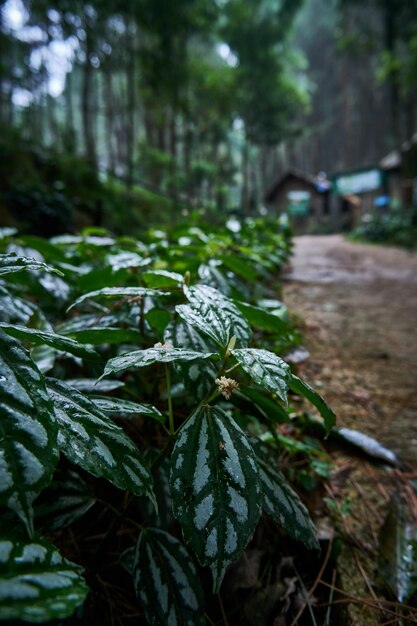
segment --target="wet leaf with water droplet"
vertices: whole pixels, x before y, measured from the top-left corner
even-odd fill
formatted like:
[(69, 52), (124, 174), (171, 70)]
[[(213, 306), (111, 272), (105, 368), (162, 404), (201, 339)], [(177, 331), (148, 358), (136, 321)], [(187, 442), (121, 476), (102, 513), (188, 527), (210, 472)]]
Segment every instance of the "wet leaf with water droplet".
[(19, 620), (43, 624), (51, 620), (68, 618), (84, 600), (88, 593), (88, 588), (82, 576), (82, 568), (63, 557), (57, 549), (43, 538), (35, 537), (29, 542), (17, 529), (0, 528), (0, 620)]
[(121, 489), (126, 489), (137, 495), (146, 495), (154, 500), (152, 489), (152, 478), (146, 463), (139, 450), (130, 438), (112, 420), (99, 410), (91, 400), (60, 381), (47, 378), (47, 389), (54, 403), (55, 414), (58, 424), (58, 444), (60, 449), (71, 462), (81, 467), (95, 476), (102, 477)]
[(290, 370), (288, 364), (273, 353), (265, 350), (257, 349), (234, 349), (231, 352), (245, 371), (249, 374), (256, 383), (272, 393), (274, 393), (287, 405), (288, 380), (289, 382)]
[(190, 303), (189, 305), (177, 305), (176, 310), (181, 317), (188, 323), (223, 347), (226, 348), (232, 336), (235, 335), (240, 344), (246, 345), (251, 336), (251, 330), (247, 321), (233, 302), (216, 289), (203, 285), (197, 285), (183, 290)]
[(136, 592), (143, 604), (146, 617), (149, 623), (154, 625), (197, 626), (204, 626), (205, 621), (203, 593), (194, 563), (183, 544), (177, 539), (165, 531), (154, 528), (149, 528), (141, 532), (137, 545), (133, 562), (133, 575)]
[(171, 473), (170, 480), (174, 514), (182, 526), (185, 540), (195, 552), (201, 564), (210, 566), (214, 582), (214, 592), (218, 592), (227, 566), (241, 554), (253, 534), (260, 516), (261, 497), (258, 468), (252, 448), (246, 436), (236, 423), (221, 408), (205, 406), (196, 411), (180, 432), (171, 457)]
[(0, 438), (0, 505), (13, 509), (25, 523), (28, 531), (32, 533), (32, 503), (36, 497), (49, 483), (58, 460), (57, 433), (57, 426), (51, 402), (46, 391), (44, 378), (28, 354), (17, 340), (0, 331), (0, 375), (2, 379), (0, 386), (0, 420), (2, 424)]
[(271, 450), (257, 438), (251, 436), (250, 441), (254, 450), (259, 468), (263, 500), (262, 508), (269, 515), (294, 539), (302, 542), (310, 549), (320, 549), (315, 528), (307, 509), (298, 496), (289, 485), (284, 475), (277, 467), (277, 463)]

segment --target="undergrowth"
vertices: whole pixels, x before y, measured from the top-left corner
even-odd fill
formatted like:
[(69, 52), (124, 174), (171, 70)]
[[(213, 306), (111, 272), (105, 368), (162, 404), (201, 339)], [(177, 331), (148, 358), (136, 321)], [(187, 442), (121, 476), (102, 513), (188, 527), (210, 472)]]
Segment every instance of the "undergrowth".
[[(278, 609), (295, 617), (305, 588), (290, 546), (302, 544), (313, 554), (320, 550), (315, 527), (304, 504), (282, 470), (295, 457), (306, 477), (324, 475), (327, 459), (318, 441), (301, 441), (291, 423), (288, 395), (304, 397), (320, 411), (328, 432), (334, 426), (334, 414), (321, 397), (295, 374), (282, 356), (297, 342), (284, 304), (276, 299), (278, 274), (291, 249), (288, 231), (278, 225), (249, 219), (243, 228), (207, 233), (197, 227), (149, 231), (141, 242), (127, 236), (116, 238), (98, 229), (47, 239), (2, 230), (0, 265), (0, 503), (3, 508), (0, 529), (0, 618), (42, 622), (72, 617), (71, 623), (113, 623), (202, 624), (231, 619), (233, 623), (254, 623), (254, 612), (263, 612), (265, 624)], [(293, 592), (282, 583), (291, 577)], [(311, 567), (304, 561), (303, 577)], [(279, 562), (271, 556), (281, 551)]]

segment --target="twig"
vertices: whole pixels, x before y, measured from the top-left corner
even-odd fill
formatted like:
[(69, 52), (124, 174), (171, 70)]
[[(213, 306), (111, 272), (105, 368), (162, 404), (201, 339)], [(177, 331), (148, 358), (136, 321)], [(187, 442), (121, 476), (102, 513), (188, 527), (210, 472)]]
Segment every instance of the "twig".
[(291, 623), (290, 626), (296, 626), (299, 619), (303, 613), (306, 607), (308, 601), (313, 594), (320, 581), (323, 574), (327, 566), (330, 556), (333, 544), (333, 531), (330, 537), (329, 544), (324, 560), (317, 577), (314, 583), (310, 589), (307, 594), (307, 599), (303, 603), (298, 612), (296, 616)]

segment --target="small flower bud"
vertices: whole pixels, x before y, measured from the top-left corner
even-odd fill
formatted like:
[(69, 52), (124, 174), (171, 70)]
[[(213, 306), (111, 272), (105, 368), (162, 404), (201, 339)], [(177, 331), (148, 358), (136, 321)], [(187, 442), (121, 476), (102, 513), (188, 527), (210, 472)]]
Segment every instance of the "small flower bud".
[(159, 342), (154, 345), (153, 347), (156, 349), (173, 349), (173, 345), (171, 341), (168, 341), (164, 343)]
[(231, 395), (235, 391), (239, 388), (239, 384), (236, 380), (222, 376), (219, 378), (215, 379), (215, 383), (216, 383), (221, 393), (226, 399), (230, 399)]

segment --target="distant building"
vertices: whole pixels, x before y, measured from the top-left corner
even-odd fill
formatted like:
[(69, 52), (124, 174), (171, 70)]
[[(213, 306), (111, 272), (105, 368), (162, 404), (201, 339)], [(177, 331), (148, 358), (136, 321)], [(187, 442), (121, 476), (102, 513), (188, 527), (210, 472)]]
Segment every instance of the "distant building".
[(352, 225), (357, 200), (348, 193), (336, 199), (332, 193), (332, 184), (323, 172), (316, 176), (294, 169), (289, 169), (275, 182), (266, 194), (264, 200), (269, 213), (278, 212), (276, 213), (288, 212), (294, 229), (297, 233), (318, 232), (332, 232), (349, 229)]
[(391, 204), (401, 206), (408, 207), (417, 205), (417, 133), (412, 136), (410, 140), (402, 144), (400, 149), (393, 150), (389, 153), (380, 161), (379, 165), (381, 169), (385, 174), (386, 179), (385, 184), (387, 195), (389, 196)]

